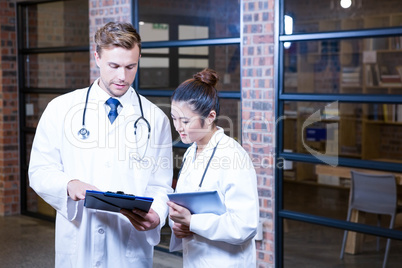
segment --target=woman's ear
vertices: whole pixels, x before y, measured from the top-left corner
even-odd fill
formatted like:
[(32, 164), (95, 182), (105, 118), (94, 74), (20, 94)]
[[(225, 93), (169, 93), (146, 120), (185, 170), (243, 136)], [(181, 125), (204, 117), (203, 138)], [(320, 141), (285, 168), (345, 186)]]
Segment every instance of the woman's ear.
[(208, 116), (207, 119), (207, 121), (208, 125), (214, 124), (213, 123), (216, 119), (216, 112), (215, 110), (211, 110), (211, 111)]

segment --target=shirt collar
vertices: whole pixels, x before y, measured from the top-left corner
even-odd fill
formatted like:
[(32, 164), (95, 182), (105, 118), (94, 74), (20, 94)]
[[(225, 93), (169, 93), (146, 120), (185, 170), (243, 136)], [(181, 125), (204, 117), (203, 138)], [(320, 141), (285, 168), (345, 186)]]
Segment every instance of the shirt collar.
[[(224, 135), (224, 131), (221, 127), (217, 127), (217, 130), (213, 135), (207, 145), (204, 149), (203, 151), (210, 150), (214, 149), (218, 144), (221, 139), (222, 139)], [(192, 146), (194, 150), (197, 148), (197, 145), (195, 141)]]
[[(100, 102), (105, 103), (111, 96), (100, 87), (99, 84), (100, 78), (99, 78), (94, 81), (93, 86), (93, 90), (96, 95), (96, 100), (97, 98)], [(120, 103), (122, 107), (132, 105), (132, 98), (133, 94), (135, 95), (134, 89), (130, 86), (130, 87), (124, 95), (116, 98)]]

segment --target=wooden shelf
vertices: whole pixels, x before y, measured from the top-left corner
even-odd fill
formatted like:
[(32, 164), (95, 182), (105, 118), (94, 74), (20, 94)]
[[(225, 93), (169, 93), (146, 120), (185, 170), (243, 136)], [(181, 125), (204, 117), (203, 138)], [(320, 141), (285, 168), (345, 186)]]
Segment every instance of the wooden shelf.
[(364, 123), (370, 125), (397, 125), (402, 126), (402, 122), (389, 122), (382, 120), (363, 120)]

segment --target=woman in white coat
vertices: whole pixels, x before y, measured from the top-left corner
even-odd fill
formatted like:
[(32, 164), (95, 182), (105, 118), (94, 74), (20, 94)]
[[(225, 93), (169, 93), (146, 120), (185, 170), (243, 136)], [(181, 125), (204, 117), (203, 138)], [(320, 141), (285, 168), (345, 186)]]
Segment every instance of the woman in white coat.
[[(136, 75), (140, 53), (140, 37), (130, 23), (108, 23), (96, 32), (95, 39), (97, 46), (95, 57), (101, 76), (89, 88), (79, 89), (56, 98), (49, 103), (39, 122), (32, 148), (29, 170), (30, 186), (48, 203), (57, 211), (56, 222), (55, 267), (152, 267), (153, 246), (159, 243), (161, 226), (163, 226), (168, 213), (167, 194), (171, 192), (172, 160), (170, 125), (167, 117), (160, 109), (143, 97), (136, 94), (131, 85)], [(86, 190), (119, 191), (135, 195), (153, 197), (154, 201), (148, 214), (137, 210), (118, 213), (90, 209), (83, 206)], [(119, 101), (118, 116), (113, 120), (109, 120), (108, 115), (112, 108), (107, 105), (107, 100), (112, 98)], [(150, 123), (150, 132), (145, 120), (141, 119), (135, 124), (143, 111), (144, 118)], [(86, 136), (84, 129), (90, 132)]]
[(216, 190), (226, 208), (226, 213), (218, 215), (210, 213), (200, 214), (192, 214), (186, 208), (169, 201), (170, 226), (173, 232), (170, 245), (170, 250), (183, 250), (183, 267), (256, 267), (256, 254), (254, 238), (259, 220), (259, 212), (256, 174), (251, 160), (248, 155), (238, 142), (224, 134), (223, 129), (215, 125), (219, 114), (219, 101), (215, 86), (219, 78), (216, 72), (210, 69), (205, 69), (180, 85), (173, 93), (171, 114), (176, 131), (178, 132), (183, 143), (192, 144), (185, 153), (175, 192), (180, 193), (184, 192), (207, 191)]

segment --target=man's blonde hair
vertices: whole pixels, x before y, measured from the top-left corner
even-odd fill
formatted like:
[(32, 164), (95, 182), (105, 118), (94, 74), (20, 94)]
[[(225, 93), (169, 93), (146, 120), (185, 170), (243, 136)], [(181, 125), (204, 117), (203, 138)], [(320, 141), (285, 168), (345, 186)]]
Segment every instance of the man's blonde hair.
[(96, 52), (101, 56), (102, 49), (108, 49), (114, 47), (121, 47), (127, 49), (131, 49), (138, 45), (141, 54), (141, 40), (140, 36), (134, 27), (130, 23), (118, 22), (109, 22), (98, 30), (94, 36), (94, 40), (96, 44)]

